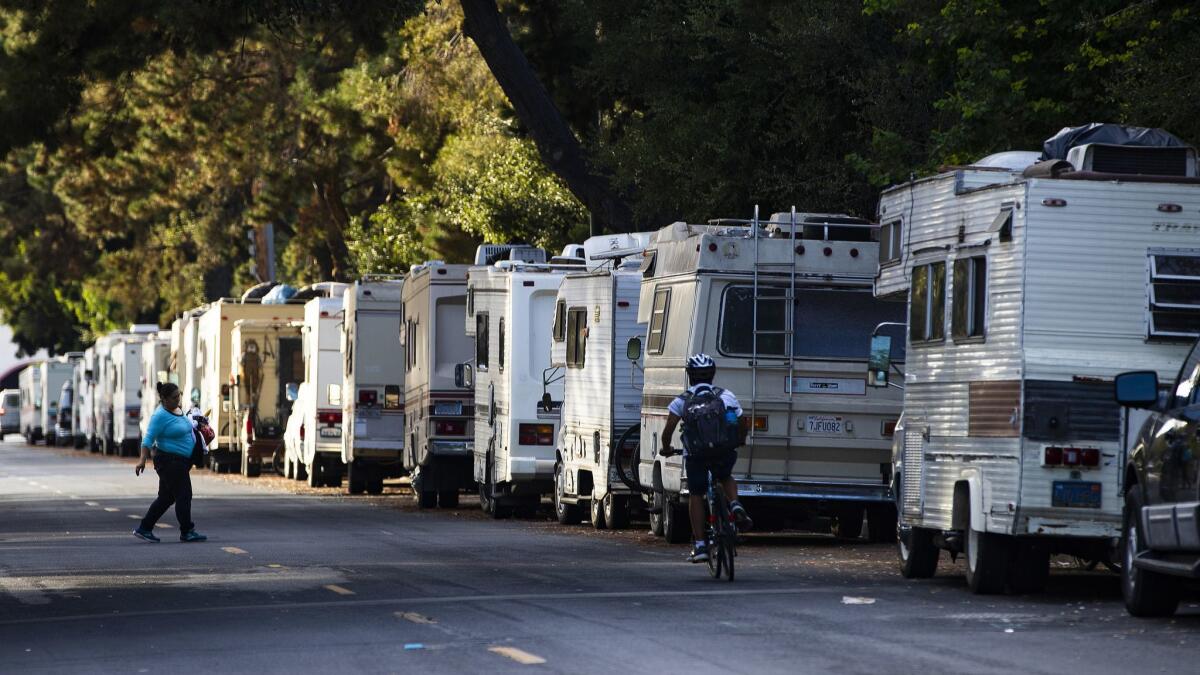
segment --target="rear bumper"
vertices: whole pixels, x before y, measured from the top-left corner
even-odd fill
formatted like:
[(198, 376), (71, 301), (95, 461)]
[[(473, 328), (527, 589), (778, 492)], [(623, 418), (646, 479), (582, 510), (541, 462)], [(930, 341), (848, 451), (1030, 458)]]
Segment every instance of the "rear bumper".
[(527, 457), (509, 456), (509, 473), (513, 482), (529, 481), (543, 479), (553, 480), (556, 460)]
[[(816, 501), (840, 501), (870, 503), (889, 503), (894, 501), (890, 486), (878, 484), (829, 483), (806, 481), (767, 481), (745, 480), (738, 478), (735, 471), (734, 477), (737, 481), (739, 496), (750, 498), (761, 497)], [(688, 493), (684, 478), (681, 493)]]
[(404, 443), (402, 439), (386, 440), (365, 440), (355, 438), (352, 447), (353, 458), (358, 460), (375, 461), (396, 461), (401, 458), (404, 448)]

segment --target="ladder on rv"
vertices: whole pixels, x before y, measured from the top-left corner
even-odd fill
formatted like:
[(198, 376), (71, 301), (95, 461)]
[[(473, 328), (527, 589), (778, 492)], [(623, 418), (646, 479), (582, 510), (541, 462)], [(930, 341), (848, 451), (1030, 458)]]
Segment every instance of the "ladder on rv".
[[(788, 262), (764, 260), (761, 249), (763, 223), (759, 220), (759, 208), (756, 204), (749, 234), (754, 240), (752, 331), (750, 429), (749, 428), (750, 450), (744, 478), (753, 479), (754, 455), (758, 440), (782, 441), (784, 448), (783, 479), (787, 480), (790, 476), (793, 425), (795, 421), (794, 400), (795, 363), (794, 358), (794, 346), (796, 299), (797, 263), (795, 254), (788, 255)], [(785, 373), (784, 391), (786, 395), (787, 421), (782, 434), (759, 434), (754, 424), (759, 401), (759, 371), (775, 371)], [(782, 328), (763, 328), (760, 324), (760, 304), (781, 302), (784, 306)], [(765, 362), (759, 348), (761, 336), (776, 336), (783, 340), (782, 356), (773, 353), (769, 358), (773, 360), (782, 358), (783, 363)], [(796, 208), (792, 206), (789, 220), (789, 241), (795, 246), (797, 227)], [(788, 283), (782, 295), (778, 294), (779, 283), (765, 284), (762, 276), (776, 278), (781, 274), (787, 275)]]

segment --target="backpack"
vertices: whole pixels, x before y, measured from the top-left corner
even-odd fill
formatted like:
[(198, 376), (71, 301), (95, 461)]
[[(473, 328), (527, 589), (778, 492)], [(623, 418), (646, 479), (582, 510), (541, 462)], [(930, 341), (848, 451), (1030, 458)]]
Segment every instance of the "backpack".
[(713, 387), (696, 392), (686, 392), (682, 395), (684, 410), (681, 417), (682, 429), (682, 437), (690, 455), (705, 458), (715, 458), (735, 449), (741, 445), (741, 436), (736, 414), (727, 410), (721, 396), (723, 389)]

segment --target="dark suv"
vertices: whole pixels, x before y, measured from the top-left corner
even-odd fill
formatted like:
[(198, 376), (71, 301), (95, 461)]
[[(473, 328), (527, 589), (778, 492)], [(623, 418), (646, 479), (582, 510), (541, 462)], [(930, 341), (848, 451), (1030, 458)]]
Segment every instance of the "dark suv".
[(1200, 345), (1199, 341), (1189, 353), (1172, 388), (1160, 394), (1156, 373), (1149, 371), (1127, 372), (1116, 377), (1114, 389), (1117, 401), (1127, 407), (1148, 409), (1150, 414), (1129, 449), (1124, 476), (1125, 500), (1121, 547), (1122, 591), (1128, 611), (1135, 616), (1159, 616), (1172, 614), (1180, 601), (1182, 580), (1200, 578), (1200, 482), (1198, 476), (1200, 449)]

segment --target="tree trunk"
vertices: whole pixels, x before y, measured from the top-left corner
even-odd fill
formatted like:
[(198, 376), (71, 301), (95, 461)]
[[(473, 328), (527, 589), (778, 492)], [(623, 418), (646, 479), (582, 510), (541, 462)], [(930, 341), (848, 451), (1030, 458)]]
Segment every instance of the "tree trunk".
[(323, 212), (321, 220), (323, 224), (324, 237), (330, 260), (330, 281), (348, 281), (349, 273), (349, 252), (345, 240), (345, 232), (349, 224), (349, 216), (343, 204), (339, 182), (335, 175), (322, 175), (314, 183), (316, 198)]
[(494, 0), (460, 0), (464, 15), (464, 32), (475, 42), (493, 75), (511, 103), (519, 119), (528, 128), (542, 159), (553, 172), (563, 179), (569, 189), (591, 212), (599, 231), (625, 232), (634, 229), (631, 209), (613, 189), (607, 178), (592, 171), (585, 160), (580, 144), (522, 52), (514, 41)]

